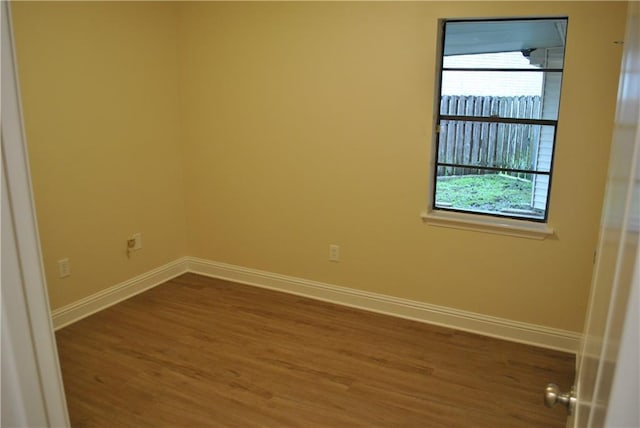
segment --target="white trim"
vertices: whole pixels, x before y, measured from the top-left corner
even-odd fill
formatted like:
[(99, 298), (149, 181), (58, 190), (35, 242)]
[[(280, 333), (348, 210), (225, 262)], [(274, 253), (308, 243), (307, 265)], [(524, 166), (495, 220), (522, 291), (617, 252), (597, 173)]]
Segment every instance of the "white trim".
[(380, 294), (284, 275), (218, 262), (191, 257), (183, 257), (173, 262), (53, 311), (53, 319), (56, 330), (167, 281), (187, 272), (278, 291), (397, 317), (446, 327), (510, 341), (573, 353), (577, 351), (581, 335), (574, 332), (521, 322)]
[(40, 376), (34, 375), (39, 371), (35, 346), (32, 338), (27, 299), (24, 290), (26, 286), (23, 277), (16, 239), (12, 206), (9, 200), (6, 177), (3, 165), (5, 160), (3, 155), (0, 164), (2, 190), (1, 215), (0, 213), (2, 236), (1, 250), (2, 260), (1, 278), (2, 286), (0, 302), (1, 323), (1, 369), (1, 388), (0, 395), (2, 399), (0, 421), (7, 426), (45, 426), (49, 425)]
[[(7, 344), (4, 336), (11, 337), (11, 343), (20, 336), (32, 349), (35, 367), (26, 372), (17, 370), (24, 360), (3, 361), (3, 369), (19, 375), (13, 377), (11, 392), (13, 417), (20, 418), (20, 414), (27, 415), (26, 423), (34, 423), (28, 420), (43, 407), (47, 426), (69, 426), (69, 419), (51, 319), (32, 192), (25, 134), (24, 130), (14, 43), (12, 33), (10, 2), (4, 1), (0, 4), (1, 12), (1, 59), (2, 159), (6, 181), (3, 198), (2, 214), (11, 215), (13, 222), (8, 230), (2, 229), (3, 250), (7, 245), (14, 253), (12, 259), (6, 259), (2, 253), (2, 266), (20, 275), (12, 277), (21, 279), (5, 283), (3, 274), (3, 295), (10, 288), (12, 296), (22, 292), (25, 312), (18, 314), (14, 311), (3, 313), (7, 326), (3, 325), (3, 346)], [(35, 381), (39, 384), (40, 394), (28, 393), (28, 385)], [(6, 412), (2, 408), (2, 422), (7, 425), (20, 424), (19, 420), (5, 420)], [(25, 344), (14, 358), (20, 358), (26, 351)], [(12, 245), (6, 235), (11, 234), (14, 240)], [(13, 348), (12, 353), (18, 352), (18, 348)], [(5, 385), (3, 376), (3, 394)]]
[(187, 272), (187, 258), (184, 257), (118, 284), (70, 304), (53, 311), (52, 316), (55, 329), (59, 329), (79, 320), (98, 312), (104, 309), (172, 279), (182, 274)]
[(191, 257), (187, 257), (187, 268), (189, 272), (245, 284), (284, 292), (342, 305), (446, 327), (511, 341), (552, 349), (575, 353), (579, 346), (581, 335), (575, 332), (526, 323), (445, 307), (374, 293), (263, 271)]
[(439, 212), (429, 211), (421, 214), (422, 219), (430, 225), (444, 227), (467, 230), (525, 238), (542, 240), (551, 236), (556, 232), (546, 224), (514, 219), (489, 216), (482, 216), (462, 213), (438, 211)]

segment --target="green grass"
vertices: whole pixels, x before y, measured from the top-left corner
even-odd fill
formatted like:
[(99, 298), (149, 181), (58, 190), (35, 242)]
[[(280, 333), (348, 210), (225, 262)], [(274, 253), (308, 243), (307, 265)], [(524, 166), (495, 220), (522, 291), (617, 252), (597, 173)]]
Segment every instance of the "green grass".
[(436, 204), (451, 204), (452, 208), (499, 212), (505, 209), (513, 209), (530, 210), (532, 186), (531, 181), (527, 181), (496, 174), (497, 175), (474, 175), (450, 177), (440, 177), (437, 182), (436, 199)]

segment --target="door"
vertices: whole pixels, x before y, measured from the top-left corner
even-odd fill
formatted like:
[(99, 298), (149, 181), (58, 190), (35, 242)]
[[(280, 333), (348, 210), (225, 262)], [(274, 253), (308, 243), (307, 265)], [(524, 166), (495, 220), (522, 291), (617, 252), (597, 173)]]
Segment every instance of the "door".
[(2, 289), (0, 295), (2, 356), (1, 360), (0, 393), (0, 426), (31, 427), (53, 426), (58, 427), (68, 426), (69, 422), (45, 285), (30, 184), (28, 162), (23, 136), (18, 88), (14, 62), (9, 2), (2, 1), (0, 5), (1, 25), (1, 99), (2, 121), (0, 128), (1, 140), (1, 161), (0, 165), (2, 238), (1, 255), (1, 268)]
[(574, 414), (568, 421), (568, 427), (640, 427), (638, 404), (638, 294), (640, 267), (638, 260), (638, 239), (640, 227), (640, 87), (640, 54), (639, 3), (631, 1), (629, 8), (616, 116), (599, 244), (581, 352), (577, 359), (578, 363), (576, 379), (577, 403)]

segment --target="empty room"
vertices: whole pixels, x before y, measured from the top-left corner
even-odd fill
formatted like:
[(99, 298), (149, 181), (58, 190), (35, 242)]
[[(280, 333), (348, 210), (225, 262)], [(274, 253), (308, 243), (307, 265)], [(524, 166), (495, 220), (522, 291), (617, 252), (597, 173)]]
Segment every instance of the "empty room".
[[(607, 224), (608, 179), (620, 108), (619, 86), (632, 45), (625, 33), (637, 38), (637, 8), (627, 2), (172, 2), (36, 2), (3, 3), (3, 17), (13, 69), (3, 67), (3, 112), (6, 88), (14, 88), (16, 147), (24, 147), (25, 199), (19, 196), (8, 120), (3, 119), (3, 172), (19, 273), (25, 291), (14, 295), (24, 304), (33, 362), (12, 348), (16, 385), (29, 385), (21, 373), (34, 373), (41, 410), (5, 413), (32, 399), (3, 398), (3, 419), (28, 426), (132, 427), (563, 427), (607, 417), (606, 404), (592, 412), (571, 387), (594, 403), (612, 374), (590, 369), (594, 363), (584, 357), (586, 328), (617, 332), (598, 318), (592, 284), (606, 283), (607, 266), (630, 266), (617, 246), (600, 239)], [(29, 268), (22, 223), (32, 222), (33, 270)], [(628, 291), (610, 292), (598, 302), (625, 302)], [(598, 379), (590, 394), (582, 376)]]

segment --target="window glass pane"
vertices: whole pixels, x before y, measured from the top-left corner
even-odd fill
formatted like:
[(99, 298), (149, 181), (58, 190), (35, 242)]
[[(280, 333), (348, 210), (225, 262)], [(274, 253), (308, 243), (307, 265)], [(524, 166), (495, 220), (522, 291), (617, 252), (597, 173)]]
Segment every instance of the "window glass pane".
[[(438, 176), (435, 185), (435, 207), (441, 209), (459, 211), (467, 211), (476, 213), (541, 220), (545, 219), (546, 194), (548, 187), (548, 176), (533, 174), (530, 179), (519, 178), (514, 176), (477, 169), (469, 170), (467, 174), (454, 176)], [(542, 177), (547, 186), (539, 193), (536, 189), (540, 185), (536, 182)], [(544, 201), (541, 207), (536, 207), (534, 200), (537, 192), (540, 199)]]
[(465, 174), (474, 167), (506, 168), (539, 172), (549, 172), (551, 167), (551, 157), (553, 152), (554, 126), (543, 125), (494, 123), (486, 122), (442, 120), (440, 124), (440, 131), (438, 135), (438, 164), (444, 163), (449, 164), (464, 165), (464, 167), (438, 166), (438, 175), (444, 176)]
[[(440, 114), (465, 116), (488, 117), (507, 117), (525, 119), (537, 119), (558, 120), (558, 110), (560, 106), (560, 89), (562, 81), (562, 73), (536, 73), (540, 78), (538, 83), (533, 79), (527, 79), (531, 73), (524, 73), (493, 72), (454, 71), (442, 71), (442, 97), (440, 101)], [(495, 82), (502, 82), (501, 86)]]
[[(489, 54), (503, 52), (519, 52), (528, 59), (530, 64), (547, 68), (562, 68), (567, 24), (567, 19), (554, 19), (520, 20), (445, 22), (444, 58), (455, 55)], [(549, 52), (553, 53), (553, 58), (550, 58)]]
[(562, 72), (531, 73), (525, 72), (452, 71), (444, 70), (442, 76), (442, 96), (440, 106), (440, 115), (458, 115), (482, 117), (489, 117), (538, 119), (557, 120), (558, 116)]

